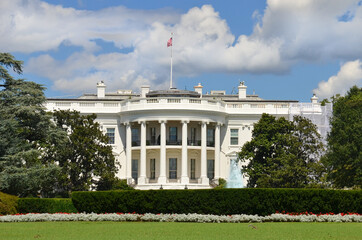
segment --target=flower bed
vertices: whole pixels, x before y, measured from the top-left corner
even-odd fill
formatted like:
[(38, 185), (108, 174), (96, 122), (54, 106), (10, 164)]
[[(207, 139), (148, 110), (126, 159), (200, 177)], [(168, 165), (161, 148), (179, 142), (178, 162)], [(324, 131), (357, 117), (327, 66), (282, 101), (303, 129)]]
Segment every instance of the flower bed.
[(362, 215), (355, 213), (346, 213), (335, 214), (331, 213), (325, 214), (315, 214), (306, 212), (304, 213), (275, 213), (265, 217), (256, 215), (221, 215), (187, 214), (158, 214), (114, 213), (97, 214), (93, 213), (88, 214), (84, 213), (57, 213), (53, 214), (45, 213), (36, 213), (20, 214), (0, 216), (0, 222), (32, 222), (55, 221), (118, 221), (123, 222), (127, 221), (132, 222), (182, 222), (218, 223), (234, 223), (257, 222), (362, 222)]

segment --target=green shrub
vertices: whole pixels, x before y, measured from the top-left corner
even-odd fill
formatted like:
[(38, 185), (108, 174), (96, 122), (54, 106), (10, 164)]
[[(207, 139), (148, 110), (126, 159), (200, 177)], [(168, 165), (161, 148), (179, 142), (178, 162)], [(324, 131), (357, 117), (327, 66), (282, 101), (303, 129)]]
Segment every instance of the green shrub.
[(177, 190), (119, 191), (77, 192), (72, 192), (72, 199), (75, 207), (81, 212), (109, 213), (113, 212), (159, 213), (189, 213), (212, 214), (222, 215), (227, 214), (256, 214), (264, 216), (280, 211), (293, 212), (302, 212), (325, 213), (332, 212), (336, 213), (347, 212), (353, 212), (362, 213), (362, 190), (350, 190), (346, 191), (342, 190), (306, 189), (211, 189), (209, 190)]
[(18, 201), (18, 209), (19, 213), (55, 213), (59, 212), (74, 213), (78, 212), (74, 206), (71, 199), (69, 198), (20, 198)]
[(17, 205), (18, 197), (0, 192), (0, 215), (16, 214), (17, 212)]

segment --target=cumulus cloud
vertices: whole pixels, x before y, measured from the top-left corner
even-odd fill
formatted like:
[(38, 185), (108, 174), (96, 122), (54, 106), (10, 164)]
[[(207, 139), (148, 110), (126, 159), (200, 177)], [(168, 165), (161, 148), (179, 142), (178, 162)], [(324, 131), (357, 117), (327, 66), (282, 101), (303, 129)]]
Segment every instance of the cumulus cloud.
[[(257, 22), (253, 34), (236, 36), (232, 34), (227, 23), (211, 5), (193, 8), (182, 14), (170, 9), (150, 10), (134, 10), (120, 6), (94, 11), (78, 10), (50, 4), (37, 0), (0, 1), (0, 51), (31, 53), (38, 53), (26, 64), (25, 71), (46, 77), (54, 83), (54, 88), (66, 92), (80, 93), (86, 90), (93, 90), (96, 82), (104, 80), (111, 91), (120, 88), (138, 89), (140, 84), (150, 84), (155, 88), (167, 86), (169, 79), (169, 50), (165, 47), (171, 31), (174, 33), (174, 73), (175, 79), (181, 76), (193, 76), (204, 73), (216, 72), (225, 73), (285, 73), (294, 64), (300, 61), (327, 61), (331, 59), (351, 60), (362, 57), (362, 49), (360, 45), (362, 37), (362, 7), (357, 0), (321, 0), (317, 1), (307, 0), (268, 0), (265, 12), (253, 14)], [(54, 52), (62, 45), (77, 46), (82, 48), (64, 60), (56, 59)], [(112, 53), (102, 53), (102, 45), (94, 39), (99, 39), (114, 44), (116, 50)], [(125, 54), (124, 48), (132, 49)]]
[(323, 99), (325, 98), (329, 98), (337, 94), (344, 95), (349, 89), (351, 87), (355, 85), (360, 86), (362, 85), (362, 63), (359, 59), (354, 61), (349, 61), (342, 65), (339, 71), (336, 76), (331, 76), (327, 81), (323, 81), (319, 83), (318, 88), (313, 90), (315, 94)]

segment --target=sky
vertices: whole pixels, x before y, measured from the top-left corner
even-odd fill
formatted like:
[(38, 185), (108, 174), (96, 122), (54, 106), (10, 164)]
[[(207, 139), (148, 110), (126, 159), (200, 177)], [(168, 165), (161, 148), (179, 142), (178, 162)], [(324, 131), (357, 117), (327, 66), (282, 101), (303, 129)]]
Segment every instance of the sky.
[(173, 81), (176, 88), (191, 90), (200, 82), (203, 86), (204, 93), (214, 90), (226, 90), (227, 94), (236, 93), (240, 81), (244, 81), (249, 94), (256, 94), (265, 99), (309, 101), (314, 92), (320, 99), (328, 98), (336, 94), (345, 94), (352, 85), (362, 86), (362, 0), (222, 0), (184, 0), (180, 1), (162, 0), (1, 0), (0, 5), (0, 52), (8, 52), (24, 62), (24, 73), (20, 77), (44, 85), (46, 89), (45, 93), (47, 97), (73, 98), (86, 93), (96, 93), (96, 82), (104, 81), (108, 92), (113, 92), (119, 89), (131, 89), (136, 92), (140, 92), (140, 86), (149, 85), (152, 90), (166, 89), (170, 87), (170, 60), (171, 48), (166, 45), (173, 32)]

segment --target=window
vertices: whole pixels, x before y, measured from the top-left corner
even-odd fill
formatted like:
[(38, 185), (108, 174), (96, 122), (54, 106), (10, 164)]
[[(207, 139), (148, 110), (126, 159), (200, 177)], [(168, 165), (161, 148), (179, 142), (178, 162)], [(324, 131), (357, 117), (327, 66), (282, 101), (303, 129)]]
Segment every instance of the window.
[(190, 145), (195, 146), (196, 144), (196, 128), (191, 128), (191, 138)]
[(115, 142), (115, 128), (107, 128), (107, 132), (106, 135), (108, 136), (109, 140), (108, 139), (108, 144), (114, 144)]
[(196, 171), (195, 170), (196, 165), (195, 167), (196, 162), (195, 159), (191, 159), (191, 162), (190, 167), (191, 167), (190, 171), (191, 169), (190, 173), (190, 177), (192, 180), (196, 179), (195, 174)]
[(238, 145), (238, 129), (230, 129), (230, 145)]
[(150, 130), (150, 141), (151, 145), (156, 145), (156, 129), (155, 127), (151, 127)]
[(215, 130), (212, 128), (208, 128), (207, 131), (207, 146), (213, 147), (214, 145), (214, 136)]
[(207, 160), (207, 176), (209, 179), (210, 180), (214, 179), (214, 160)]
[(155, 159), (150, 159), (150, 179), (154, 180), (155, 178), (155, 168), (156, 170), (155, 165)]
[(139, 135), (139, 129), (137, 128), (132, 128), (132, 146), (140, 146)]
[(177, 143), (177, 127), (170, 127), (169, 130), (169, 141), (172, 145), (172, 143)]
[(132, 159), (132, 167), (131, 165), (132, 173), (132, 177), (135, 181), (137, 184), (138, 180), (138, 159)]
[(169, 179), (177, 179), (177, 158), (169, 158)]

